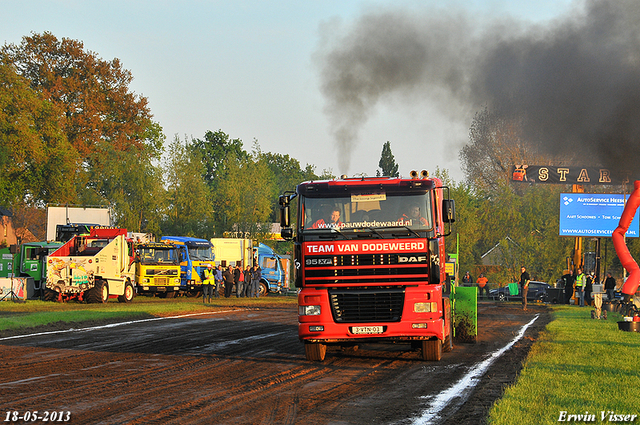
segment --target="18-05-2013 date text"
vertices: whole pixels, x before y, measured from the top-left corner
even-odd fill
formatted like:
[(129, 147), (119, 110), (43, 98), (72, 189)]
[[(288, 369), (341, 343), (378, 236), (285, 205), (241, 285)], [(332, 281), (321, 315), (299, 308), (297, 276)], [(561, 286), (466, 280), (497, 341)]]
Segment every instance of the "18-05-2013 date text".
[(3, 422), (68, 422), (71, 418), (71, 412), (67, 411), (27, 411), (23, 412), (15, 411), (6, 411)]

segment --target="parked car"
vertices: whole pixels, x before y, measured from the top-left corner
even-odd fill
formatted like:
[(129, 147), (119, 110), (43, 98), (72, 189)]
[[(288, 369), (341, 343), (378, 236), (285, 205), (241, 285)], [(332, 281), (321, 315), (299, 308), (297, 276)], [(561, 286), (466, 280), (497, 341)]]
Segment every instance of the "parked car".
[[(550, 285), (544, 282), (534, 281), (530, 281), (527, 296), (527, 301), (537, 301), (548, 302), (548, 290), (553, 288)], [(500, 301), (517, 300), (522, 300), (522, 296), (520, 293), (520, 285), (514, 285), (517, 289), (517, 294), (513, 295), (510, 292), (509, 286), (490, 290), (489, 294), (490, 298)]]

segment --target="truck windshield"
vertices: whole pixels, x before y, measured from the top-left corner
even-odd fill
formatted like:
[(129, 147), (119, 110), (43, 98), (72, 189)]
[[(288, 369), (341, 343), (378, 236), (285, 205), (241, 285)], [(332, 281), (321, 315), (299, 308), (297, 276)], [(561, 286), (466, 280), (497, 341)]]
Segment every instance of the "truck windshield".
[(301, 196), (301, 204), (299, 221), (302, 232), (320, 232), (334, 229), (344, 231), (373, 230), (385, 228), (408, 228), (412, 230), (430, 230), (433, 225), (430, 191), (418, 193), (403, 193), (399, 194), (382, 192), (376, 193), (352, 193), (342, 197), (334, 197), (330, 198)]
[(189, 247), (188, 249), (191, 260), (202, 261), (213, 261), (214, 257), (211, 245), (207, 247), (203, 246), (199, 246), (197, 247)]
[(154, 265), (161, 264), (174, 265), (178, 264), (178, 259), (174, 254), (174, 250), (169, 248), (165, 249), (151, 248), (140, 248), (140, 260), (141, 264), (146, 265)]

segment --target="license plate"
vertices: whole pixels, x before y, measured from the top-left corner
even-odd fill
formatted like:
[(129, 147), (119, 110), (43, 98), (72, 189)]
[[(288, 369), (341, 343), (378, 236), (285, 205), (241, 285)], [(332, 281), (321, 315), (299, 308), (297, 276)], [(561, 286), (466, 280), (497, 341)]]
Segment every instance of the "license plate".
[(351, 330), (353, 334), (379, 334), (383, 333), (383, 327), (381, 326), (362, 326), (360, 327), (352, 327), (352, 330)]

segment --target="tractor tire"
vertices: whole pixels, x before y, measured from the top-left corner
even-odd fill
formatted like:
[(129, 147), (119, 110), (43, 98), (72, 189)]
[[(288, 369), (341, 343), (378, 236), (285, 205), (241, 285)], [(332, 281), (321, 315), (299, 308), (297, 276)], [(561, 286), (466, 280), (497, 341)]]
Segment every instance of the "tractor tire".
[(133, 300), (135, 293), (134, 289), (131, 283), (126, 281), (124, 289), (124, 294), (119, 296), (118, 297), (118, 301), (121, 303), (129, 303)]
[(307, 361), (324, 361), (326, 354), (327, 345), (320, 343), (313, 343), (305, 342), (305, 353)]
[(43, 298), (44, 301), (57, 301), (59, 297), (59, 293), (58, 292), (51, 289), (45, 287), (43, 290), (44, 291)]
[(96, 280), (94, 287), (87, 291), (85, 295), (85, 299), (87, 303), (106, 303), (108, 299), (109, 295), (109, 291), (107, 282), (103, 280)]
[(421, 341), (422, 349), (422, 359), (428, 361), (440, 361), (442, 356), (443, 348), (442, 342), (438, 338), (433, 340), (425, 340)]

